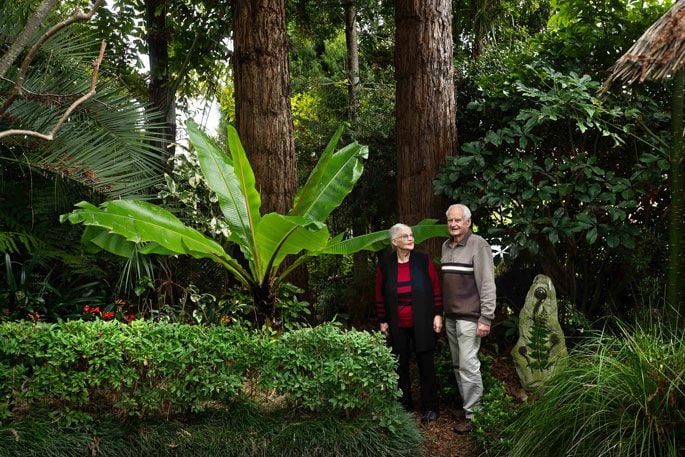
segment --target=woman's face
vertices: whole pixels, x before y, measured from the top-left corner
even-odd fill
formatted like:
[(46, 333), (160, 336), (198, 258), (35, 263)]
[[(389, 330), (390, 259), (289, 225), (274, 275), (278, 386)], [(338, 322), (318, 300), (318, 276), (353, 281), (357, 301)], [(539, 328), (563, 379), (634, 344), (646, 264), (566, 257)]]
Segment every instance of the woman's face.
[(401, 228), (392, 240), (392, 244), (399, 250), (412, 250), (414, 247), (414, 238), (411, 230), (409, 229)]

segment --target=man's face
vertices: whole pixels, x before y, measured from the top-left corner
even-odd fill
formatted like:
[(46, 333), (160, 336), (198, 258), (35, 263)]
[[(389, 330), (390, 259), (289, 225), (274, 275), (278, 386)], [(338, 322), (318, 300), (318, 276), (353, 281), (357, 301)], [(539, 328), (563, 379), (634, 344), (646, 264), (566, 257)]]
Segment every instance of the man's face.
[(456, 241), (460, 241), (464, 237), (468, 230), (471, 224), (471, 220), (464, 218), (463, 210), (459, 207), (455, 207), (450, 210), (447, 215), (447, 220), (448, 230), (451, 237)]

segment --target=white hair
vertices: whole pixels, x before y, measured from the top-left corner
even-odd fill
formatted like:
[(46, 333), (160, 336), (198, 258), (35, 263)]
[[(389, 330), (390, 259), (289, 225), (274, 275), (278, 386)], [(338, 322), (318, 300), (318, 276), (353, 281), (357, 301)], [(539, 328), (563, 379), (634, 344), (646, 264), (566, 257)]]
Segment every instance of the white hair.
[(411, 226), (410, 228), (407, 224), (397, 223), (390, 228), (388, 232), (389, 232), (390, 239), (392, 240), (396, 238), (396, 236), (400, 230), (405, 229), (409, 230), (411, 233)]
[(465, 205), (461, 204), (454, 204), (449, 206), (446, 212), (446, 217), (452, 209), (458, 208), (462, 209), (463, 214), (465, 219), (471, 219), (471, 212), (469, 208)]

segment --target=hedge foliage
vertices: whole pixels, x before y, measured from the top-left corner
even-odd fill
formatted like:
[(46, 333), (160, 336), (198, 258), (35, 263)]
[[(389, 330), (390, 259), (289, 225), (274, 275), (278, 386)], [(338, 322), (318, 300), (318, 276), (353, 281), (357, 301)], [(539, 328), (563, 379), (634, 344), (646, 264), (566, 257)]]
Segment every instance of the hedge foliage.
[(268, 393), (294, 407), (345, 414), (382, 409), (397, 397), (397, 383), (394, 360), (379, 334), (343, 330), (332, 324), (286, 332), (280, 336), (262, 336), (239, 327), (207, 327), (135, 321), (128, 325), (117, 322), (96, 321), (92, 322), (73, 321), (59, 324), (20, 322), (0, 323), (0, 420), (37, 407), (47, 407), (56, 414), (81, 420), (101, 411), (113, 411), (117, 416), (160, 417), (203, 411), (209, 407), (229, 407), (234, 403)]

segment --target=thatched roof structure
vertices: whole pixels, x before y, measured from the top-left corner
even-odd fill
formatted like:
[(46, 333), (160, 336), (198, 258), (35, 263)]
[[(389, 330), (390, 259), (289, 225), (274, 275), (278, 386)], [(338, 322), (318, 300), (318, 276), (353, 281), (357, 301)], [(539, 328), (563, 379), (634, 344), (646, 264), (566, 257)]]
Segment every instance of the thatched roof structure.
[(685, 67), (685, 0), (677, 0), (666, 14), (654, 23), (612, 67), (612, 73), (603, 84), (602, 91), (606, 90), (615, 81), (621, 81), (630, 85), (637, 81), (642, 82), (647, 79), (658, 80), (671, 75)]

